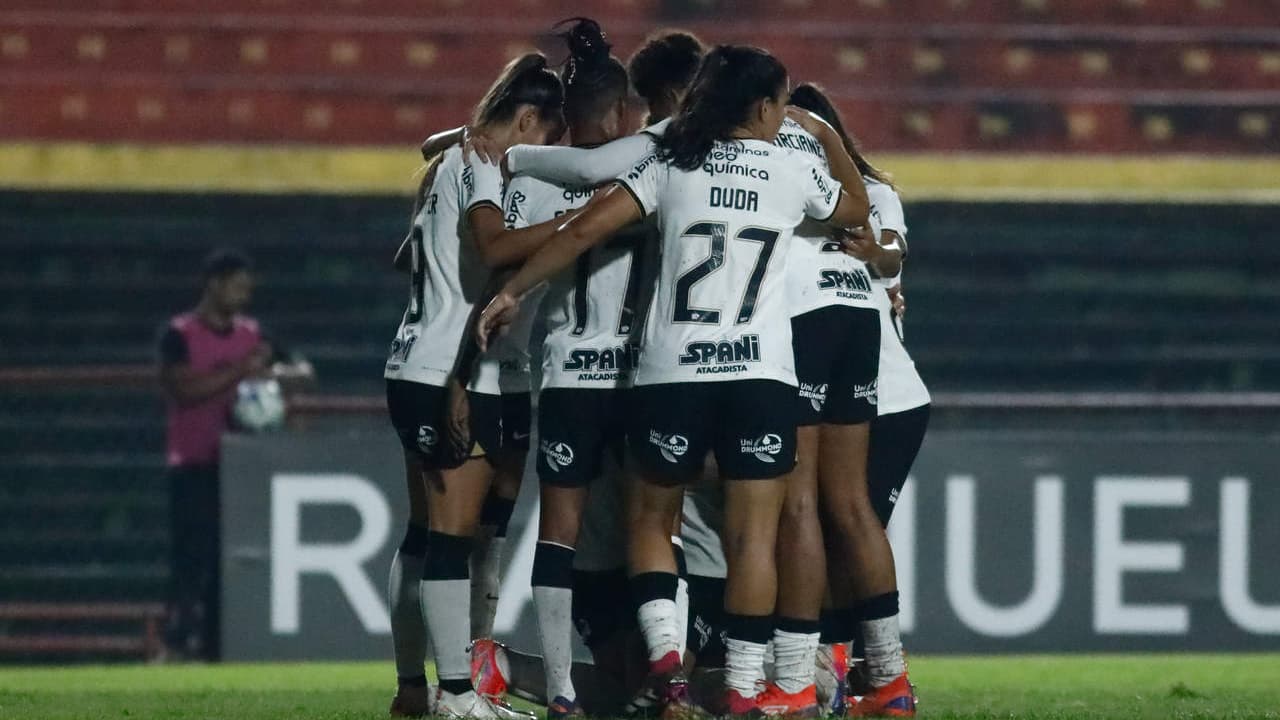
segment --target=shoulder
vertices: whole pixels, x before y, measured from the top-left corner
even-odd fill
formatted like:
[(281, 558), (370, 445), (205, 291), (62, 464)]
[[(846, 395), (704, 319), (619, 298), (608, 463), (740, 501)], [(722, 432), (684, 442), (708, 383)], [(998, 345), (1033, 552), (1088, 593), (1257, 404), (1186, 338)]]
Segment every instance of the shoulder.
[(873, 179), (864, 177), (864, 183), (868, 197), (869, 202), (873, 205), (884, 206), (890, 206), (901, 205), (901, 200), (896, 190), (890, 185), (877, 181)]
[(254, 334), (260, 334), (261, 330), (259, 322), (254, 318), (249, 316), (239, 315), (233, 319), (233, 328), (235, 332)]
[(654, 140), (661, 138), (671, 123), (671, 117), (665, 119), (640, 130), (639, 134), (647, 136)]

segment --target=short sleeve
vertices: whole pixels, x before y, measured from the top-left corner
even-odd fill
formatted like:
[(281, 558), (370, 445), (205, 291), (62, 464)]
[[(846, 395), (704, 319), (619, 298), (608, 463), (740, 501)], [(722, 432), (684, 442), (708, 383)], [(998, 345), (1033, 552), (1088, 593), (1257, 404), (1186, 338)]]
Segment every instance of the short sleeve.
[(665, 181), (667, 165), (659, 160), (656, 153), (651, 152), (637, 162), (630, 171), (618, 177), (616, 182), (628, 192), (646, 217), (657, 209), (659, 193)]
[(526, 177), (517, 177), (508, 186), (504, 198), (504, 220), (507, 228), (512, 230), (527, 227), (531, 224), (530, 219), (532, 196), (532, 181)]
[(871, 205), (871, 210), (877, 217), (883, 230), (891, 230), (905, 239), (907, 231), (902, 203), (897, 193), (889, 185), (873, 184), (868, 186), (868, 192)]
[(461, 175), (461, 200), (459, 204), (465, 214), (478, 205), (489, 204), (501, 210), (503, 198), (501, 170), (496, 166), (476, 159), (464, 165)]
[(835, 212), (841, 195), (841, 184), (834, 179), (814, 162), (809, 162), (804, 172), (804, 177), (802, 181), (802, 188), (805, 198), (805, 214), (810, 217), (822, 221), (830, 219)]
[(167, 326), (161, 331), (158, 343), (158, 357), (161, 365), (174, 365), (187, 363), (189, 359), (189, 349), (186, 339), (180, 331), (171, 326)]

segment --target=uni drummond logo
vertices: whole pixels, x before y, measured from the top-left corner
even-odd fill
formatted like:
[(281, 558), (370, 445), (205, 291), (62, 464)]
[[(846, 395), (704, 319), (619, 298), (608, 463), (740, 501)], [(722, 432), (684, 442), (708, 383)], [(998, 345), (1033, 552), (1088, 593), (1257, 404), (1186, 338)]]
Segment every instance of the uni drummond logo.
[(659, 448), (662, 456), (669, 462), (674, 463), (678, 462), (678, 458), (686, 454), (689, 446), (688, 440), (684, 436), (676, 434), (665, 435), (655, 430), (649, 430), (648, 441)]
[(828, 390), (828, 384), (824, 383), (819, 385), (815, 385), (810, 383), (801, 383), (799, 393), (799, 397), (808, 399), (814, 410), (820, 412), (825, 402)]
[(438, 441), (438, 432), (431, 426), (424, 425), (419, 427), (416, 441), (419, 449), (426, 453), (431, 453)]
[(759, 460), (763, 462), (772, 463), (776, 461), (774, 456), (778, 455), (782, 450), (782, 439), (778, 434), (768, 433), (757, 439), (740, 439), (740, 452), (744, 454), (752, 454)]
[(573, 449), (567, 444), (563, 442), (553, 442), (544, 440), (540, 444), (540, 450), (545, 458), (549, 466), (553, 471), (558, 472), (563, 468), (567, 467), (573, 463), (575, 457)]

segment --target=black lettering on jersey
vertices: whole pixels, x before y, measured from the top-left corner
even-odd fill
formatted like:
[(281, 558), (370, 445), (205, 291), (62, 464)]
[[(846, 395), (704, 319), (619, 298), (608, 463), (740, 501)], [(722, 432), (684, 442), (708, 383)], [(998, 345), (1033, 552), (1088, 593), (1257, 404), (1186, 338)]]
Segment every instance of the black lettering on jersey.
[(620, 346), (601, 348), (576, 348), (569, 352), (569, 357), (562, 365), (563, 370), (570, 371), (615, 371), (629, 372), (637, 365), (639, 357), (639, 346), (631, 342)]
[(725, 365), (746, 362), (758, 362), (761, 358), (759, 336), (755, 334), (741, 336), (738, 340), (717, 342), (707, 341), (695, 341), (687, 344), (685, 353), (678, 358), (681, 365)]
[(424, 207), (425, 205), (427, 215), (432, 216), (436, 214), (438, 199), (438, 193), (433, 192), (425, 198)]
[(521, 215), (521, 206), (527, 199), (527, 195), (517, 190), (512, 192), (509, 200), (507, 204), (507, 212), (504, 219), (507, 227), (512, 228), (519, 219)]
[(655, 153), (651, 153), (640, 160), (628, 174), (626, 179), (633, 181), (639, 179), (651, 164), (657, 161), (657, 157)]
[(861, 270), (847, 271), (836, 269), (822, 269), (819, 274), (818, 288), (826, 290), (832, 289), (839, 290), (850, 290), (869, 294), (872, 291), (869, 278)]
[(824, 193), (826, 202), (829, 204), (833, 197), (834, 189), (828, 183), (822, 173), (819, 173), (817, 167), (811, 167), (811, 175), (818, 188), (819, 192)]
[(821, 146), (815, 141), (808, 136), (783, 132), (777, 136), (775, 141), (777, 145), (791, 149), (810, 153), (814, 155), (825, 159), (825, 155)]
[(583, 188), (564, 188), (562, 195), (563, 199), (571, 202), (583, 199), (587, 199), (591, 198), (594, 192), (594, 187), (587, 187)]
[(743, 177), (767, 181), (770, 177), (768, 170), (740, 163), (728, 162), (716, 162), (708, 161), (703, 164), (702, 168), (708, 175), (715, 176), (719, 174)]
[(758, 210), (758, 195), (757, 191), (734, 188), (713, 187), (710, 190), (710, 197), (709, 201), (711, 207), (721, 207), (738, 210), (744, 210), (754, 212)]
[(474, 192), (474, 185), (473, 168), (469, 165), (464, 165), (461, 179), (464, 189), (466, 198), (470, 198)]

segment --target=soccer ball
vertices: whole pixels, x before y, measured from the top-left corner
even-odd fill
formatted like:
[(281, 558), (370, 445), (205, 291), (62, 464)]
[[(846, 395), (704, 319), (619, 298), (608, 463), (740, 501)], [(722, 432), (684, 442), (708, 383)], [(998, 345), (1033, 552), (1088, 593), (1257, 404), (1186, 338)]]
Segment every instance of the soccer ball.
[(237, 396), (233, 409), (233, 417), (238, 428), (255, 433), (276, 430), (283, 426), (286, 413), (284, 396), (279, 382), (274, 379), (246, 379), (239, 383), (237, 390)]

